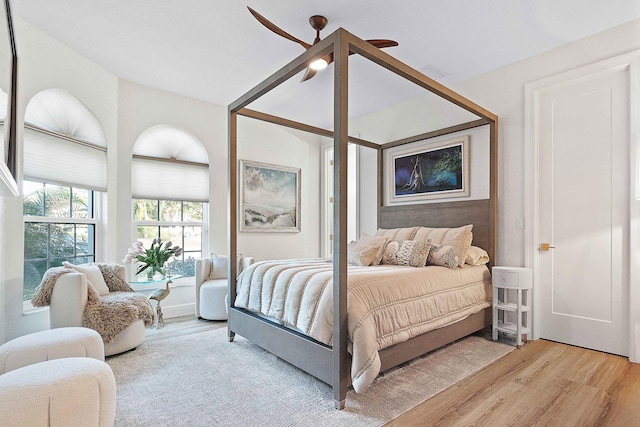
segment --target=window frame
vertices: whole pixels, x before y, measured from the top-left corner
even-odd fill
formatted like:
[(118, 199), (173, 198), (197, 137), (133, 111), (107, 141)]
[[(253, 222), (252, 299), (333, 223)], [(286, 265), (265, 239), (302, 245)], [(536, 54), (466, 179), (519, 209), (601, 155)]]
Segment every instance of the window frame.
[[(25, 228), (26, 223), (47, 224), (93, 225), (93, 255), (87, 255), (93, 257), (95, 263), (102, 255), (102, 228), (101, 213), (102, 201), (105, 194), (104, 192), (88, 189), (82, 189), (89, 191), (89, 196), (92, 201), (91, 212), (93, 217), (84, 218), (66, 217), (37, 216), (31, 215), (23, 215), (23, 233), (22, 231), (23, 239), (23, 269), (27, 260), (24, 255), (26, 245), (24, 240)], [(32, 305), (31, 300), (24, 300), (24, 275), (23, 278), (23, 313), (27, 314), (30, 312), (39, 311), (48, 308), (36, 307)], [(46, 182), (23, 179), (23, 187), (25, 182), (69, 188), (72, 194), (74, 188), (79, 190), (81, 187), (60, 184), (55, 182)], [(22, 205), (24, 210), (24, 199), (27, 194), (22, 194)], [(48, 252), (47, 259), (48, 264), (51, 257)]]
[[(142, 220), (137, 221), (133, 218), (135, 214), (135, 206), (136, 200), (149, 200), (158, 202), (158, 215), (159, 217), (160, 203), (162, 201), (181, 202), (181, 217), (184, 217), (184, 202), (192, 202), (188, 200), (177, 200), (173, 199), (169, 200), (162, 199), (140, 198), (132, 197), (131, 202), (132, 230), (132, 236), (134, 236), (134, 242), (138, 240), (138, 226), (153, 227), (157, 227), (159, 232), (161, 227), (201, 227), (201, 244), (200, 257), (204, 257), (208, 249), (208, 214), (209, 208), (207, 202), (196, 202), (202, 204), (202, 222), (190, 221), (176, 221), (154, 220)], [(184, 276), (177, 279), (173, 279), (174, 283), (179, 284), (191, 284), (195, 283), (195, 272), (193, 276)], [(191, 253), (196, 253), (199, 251), (185, 251), (184, 246), (184, 242), (180, 242), (180, 246), (183, 250), (183, 260), (185, 259), (185, 255)], [(135, 279), (135, 273), (132, 268), (131, 275), (131, 279)]]

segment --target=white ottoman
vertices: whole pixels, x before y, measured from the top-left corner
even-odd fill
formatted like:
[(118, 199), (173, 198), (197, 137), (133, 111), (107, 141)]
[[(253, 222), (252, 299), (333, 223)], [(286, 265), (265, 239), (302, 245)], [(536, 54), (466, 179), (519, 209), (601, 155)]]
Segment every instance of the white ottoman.
[(228, 291), (228, 284), (227, 279), (217, 279), (213, 280), (208, 280), (202, 283), (200, 287), (200, 296), (199, 303), (200, 317), (209, 320), (225, 320), (228, 318), (226, 298)]
[(116, 384), (112, 370), (105, 362), (85, 357), (72, 357), (41, 362), (0, 375), (0, 426), (58, 426), (63, 427), (112, 426), (115, 418), (116, 396)]
[(0, 375), (7, 372), (32, 364), (49, 360), (70, 357), (90, 357), (101, 361), (105, 361), (104, 346), (101, 336), (94, 330), (82, 327), (66, 327), (36, 332), (16, 338), (0, 346)]

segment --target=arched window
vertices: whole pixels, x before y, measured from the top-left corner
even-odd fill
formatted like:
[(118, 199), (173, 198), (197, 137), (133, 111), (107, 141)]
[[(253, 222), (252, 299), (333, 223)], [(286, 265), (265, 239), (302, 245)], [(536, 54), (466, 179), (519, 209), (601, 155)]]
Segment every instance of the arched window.
[(24, 300), (30, 300), (44, 273), (48, 268), (61, 265), (63, 261), (79, 263), (96, 261), (96, 229), (98, 222), (96, 206), (96, 192), (106, 191), (106, 142), (101, 125), (88, 108), (73, 95), (62, 89), (49, 89), (40, 92), (31, 99), (25, 111), (23, 204), (24, 218)]
[[(178, 245), (184, 250), (179, 259), (173, 260), (168, 267), (173, 275), (195, 276), (195, 260), (202, 256), (203, 237), (206, 233), (206, 212), (205, 205), (209, 198), (209, 181), (208, 156), (202, 143), (191, 133), (173, 126), (158, 125), (143, 132), (136, 141), (133, 153), (132, 168), (133, 221), (136, 237), (148, 249), (154, 238), (160, 237), (163, 242), (171, 241), (173, 245)], [(139, 282), (145, 278), (137, 278)]]

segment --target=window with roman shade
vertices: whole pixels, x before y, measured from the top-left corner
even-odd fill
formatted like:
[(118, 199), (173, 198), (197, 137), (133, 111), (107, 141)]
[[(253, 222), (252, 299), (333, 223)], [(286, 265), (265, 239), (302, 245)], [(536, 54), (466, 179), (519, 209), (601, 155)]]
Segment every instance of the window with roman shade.
[(55, 88), (41, 91), (32, 98), (27, 107), (25, 114), (24, 149), (24, 179), (32, 181), (54, 183), (66, 186), (78, 187), (98, 191), (106, 191), (107, 185), (106, 142), (102, 127), (91, 111), (78, 99), (66, 90)]
[(134, 147), (132, 163), (132, 193), (134, 198), (148, 199), (177, 200), (200, 202), (208, 202), (209, 196), (209, 181), (208, 156), (202, 143), (192, 134), (182, 129), (166, 125), (159, 125), (148, 129), (139, 136)]
[(38, 93), (30, 100), (25, 113), (23, 202), (24, 230), (24, 264), (23, 297), (26, 309), (31, 309), (29, 301), (47, 269), (61, 265), (65, 261), (78, 264), (96, 261), (96, 231), (99, 220), (97, 205), (99, 192), (106, 190), (106, 142), (100, 123), (88, 108), (77, 98), (63, 89), (49, 89)]
[[(207, 213), (206, 204), (209, 198), (209, 179), (208, 156), (202, 143), (192, 134), (184, 130), (166, 125), (160, 125), (148, 129), (139, 136), (133, 149), (132, 168), (133, 223), (136, 238), (147, 248), (158, 238), (165, 242), (180, 246), (183, 250), (181, 255), (173, 258), (164, 266), (173, 276), (191, 277), (195, 276), (195, 261), (202, 256), (202, 246), (207, 230)], [(136, 277), (133, 282), (146, 281), (145, 277)]]

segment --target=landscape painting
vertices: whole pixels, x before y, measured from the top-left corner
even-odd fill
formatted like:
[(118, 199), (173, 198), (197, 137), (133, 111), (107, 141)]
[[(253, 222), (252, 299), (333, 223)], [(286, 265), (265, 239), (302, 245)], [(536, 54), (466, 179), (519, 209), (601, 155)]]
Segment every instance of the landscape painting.
[(240, 231), (251, 232), (300, 232), (300, 187), (301, 169), (244, 160), (240, 160), (240, 216)]
[(392, 157), (393, 182), (392, 187), (393, 193), (390, 198), (394, 201), (409, 200), (422, 200), (427, 199), (465, 196), (469, 194), (468, 177), (469, 171), (468, 165), (469, 161), (467, 152), (468, 136), (430, 146), (423, 144), (424, 148), (417, 149), (414, 147), (410, 152), (400, 153)]

